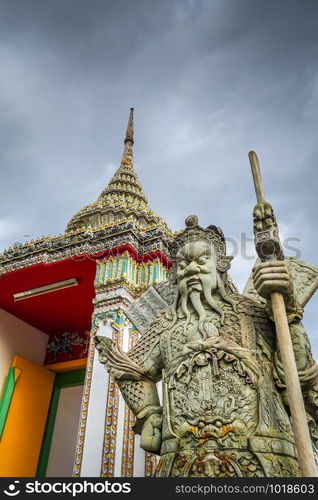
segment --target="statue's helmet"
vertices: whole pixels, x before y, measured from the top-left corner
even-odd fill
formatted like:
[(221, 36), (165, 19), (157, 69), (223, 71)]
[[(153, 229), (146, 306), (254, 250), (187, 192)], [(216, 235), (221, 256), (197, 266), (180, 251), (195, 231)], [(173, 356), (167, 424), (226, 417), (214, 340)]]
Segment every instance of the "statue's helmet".
[(206, 241), (213, 246), (216, 260), (216, 267), (221, 273), (225, 273), (230, 267), (230, 263), (233, 257), (226, 255), (226, 245), (223, 232), (220, 227), (210, 225), (206, 228), (201, 227), (198, 222), (198, 217), (195, 215), (190, 215), (185, 220), (186, 229), (181, 232), (176, 234), (176, 236), (170, 241), (170, 256), (175, 268), (177, 252), (187, 243), (200, 240)]

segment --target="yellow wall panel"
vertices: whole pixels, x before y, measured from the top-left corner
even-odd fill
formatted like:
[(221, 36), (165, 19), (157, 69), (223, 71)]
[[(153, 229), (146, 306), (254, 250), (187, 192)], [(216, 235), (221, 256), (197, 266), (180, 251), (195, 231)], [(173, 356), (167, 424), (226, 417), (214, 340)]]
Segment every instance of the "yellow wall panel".
[(87, 358), (81, 358), (79, 359), (51, 364), (44, 365), (44, 367), (54, 372), (64, 372), (87, 368), (86, 367), (87, 362)]
[(36, 473), (39, 455), (40, 451), (55, 377), (55, 373), (43, 367), (29, 361), (20, 356), (16, 356), (13, 361), (12, 366), (19, 368), (21, 370), (21, 374), (16, 384), (2, 437), (0, 443), (0, 477), (34, 477)]

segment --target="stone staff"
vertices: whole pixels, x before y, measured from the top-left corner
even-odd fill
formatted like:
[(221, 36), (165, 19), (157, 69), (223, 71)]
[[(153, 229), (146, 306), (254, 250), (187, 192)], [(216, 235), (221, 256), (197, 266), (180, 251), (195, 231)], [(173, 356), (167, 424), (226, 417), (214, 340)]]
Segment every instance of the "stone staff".
[[(272, 292), (270, 297), (275, 323), (277, 338), (284, 372), (288, 399), (291, 415), (292, 424), (299, 463), (303, 477), (316, 477), (317, 473), (307, 421), (303, 398), (299, 379), (296, 364), (283, 295), (277, 292)], [(276, 222), (272, 223), (273, 219), (269, 217), (269, 223), (268, 227), (258, 229), (254, 227), (255, 241), (255, 245), (259, 258), (264, 262), (275, 260), (283, 260), (284, 257), (279, 237), (278, 229)], [(252, 151), (248, 154), (250, 162), (258, 204), (266, 206), (265, 196), (261, 176), (259, 164), (256, 152)]]

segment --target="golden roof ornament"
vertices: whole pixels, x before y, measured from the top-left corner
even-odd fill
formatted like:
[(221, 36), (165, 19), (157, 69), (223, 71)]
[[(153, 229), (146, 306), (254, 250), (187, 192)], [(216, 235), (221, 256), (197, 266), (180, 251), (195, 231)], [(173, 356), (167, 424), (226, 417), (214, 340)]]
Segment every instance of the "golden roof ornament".
[(126, 136), (124, 142), (125, 145), (122, 159), (121, 164), (122, 165), (127, 165), (131, 166), (133, 162), (133, 155), (134, 133), (134, 127), (133, 116), (134, 108), (130, 108), (130, 113), (126, 132)]
[(128, 220), (133, 221), (142, 231), (161, 226), (169, 233), (171, 233), (164, 220), (156, 215), (149, 206), (147, 198), (143, 191), (142, 187), (134, 170), (133, 165), (134, 123), (134, 108), (130, 108), (129, 117), (124, 142), (124, 149), (121, 163), (106, 187), (95, 202), (83, 208), (73, 216), (68, 225), (66, 231), (67, 233), (80, 228), (85, 228), (89, 225), (96, 228), (111, 225), (115, 225)]

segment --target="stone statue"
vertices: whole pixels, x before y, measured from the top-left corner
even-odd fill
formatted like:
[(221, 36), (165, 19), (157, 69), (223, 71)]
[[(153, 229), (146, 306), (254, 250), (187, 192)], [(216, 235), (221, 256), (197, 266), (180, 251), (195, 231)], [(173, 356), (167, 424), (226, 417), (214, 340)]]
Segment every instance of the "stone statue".
[[(318, 366), (313, 360), (309, 341), (301, 322), (303, 306), (312, 294), (310, 272), (317, 278), (317, 269), (294, 259), (289, 259), (259, 264), (254, 270), (248, 296), (239, 294), (227, 273), (231, 258), (227, 256), (223, 233), (217, 226), (200, 227), (196, 215), (186, 218), (186, 229), (174, 238), (171, 245), (172, 268), (169, 274), (169, 280), (147, 290), (127, 313), (131, 321), (142, 334), (138, 344), (127, 354), (106, 337), (95, 337), (100, 359), (115, 379), (127, 404), (136, 417), (134, 431), (141, 434), (141, 447), (147, 451), (161, 455), (155, 476), (196, 477), (269, 477), (300, 476), (287, 399), (284, 379), (268, 295), (274, 290), (284, 294), (290, 327), (314, 450), (318, 447)], [(258, 204), (253, 214), (257, 220), (267, 216)], [(162, 379), (162, 402), (159, 398), (156, 383)], [(296, 265), (297, 271), (297, 279), (292, 276)]]

